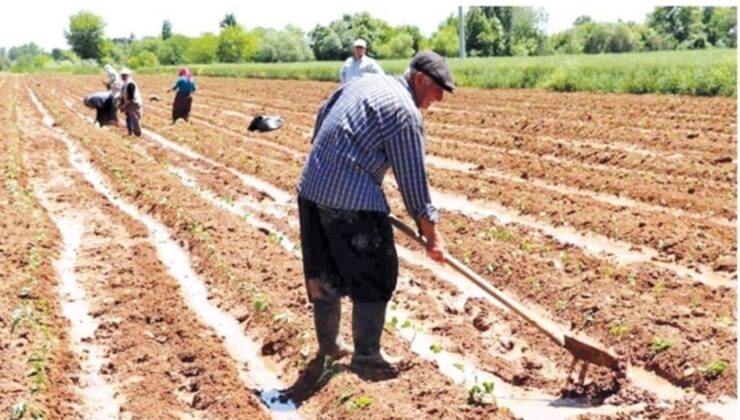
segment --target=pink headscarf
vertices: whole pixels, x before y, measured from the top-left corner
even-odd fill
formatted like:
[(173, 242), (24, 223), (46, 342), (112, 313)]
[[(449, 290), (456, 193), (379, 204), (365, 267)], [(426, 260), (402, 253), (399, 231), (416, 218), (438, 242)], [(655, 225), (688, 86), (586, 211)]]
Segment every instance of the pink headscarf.
[(181, 67), (178, 72), (178, 76), (183, 77), (184, 77), (189, 80), (192, 78), (192, 74), (190, 70), (184, 67)]

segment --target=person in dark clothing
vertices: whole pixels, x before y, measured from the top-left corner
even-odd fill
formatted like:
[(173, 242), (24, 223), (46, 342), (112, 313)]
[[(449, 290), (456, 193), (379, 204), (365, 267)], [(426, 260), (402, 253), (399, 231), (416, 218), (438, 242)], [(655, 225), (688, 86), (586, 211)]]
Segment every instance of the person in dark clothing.
[(107, 91), (93, 93), (84, 98), (83, 102), (85, 106), (96, 110), (95, 122), (99, 124), (102, 127), (108, 125), (118, 125), (117, 110), (115, 104), (114, 96)]
[(173, 125), (178, 119), (183, 118), (187, 123), (192, 105), (192, 93), (194, 93), (196, 89), (195, 82), (192, 77), (192, 73), (186, 68), (181, 68), (178, 73), (178, 78), (175, 85), (172, 89), (172, 91), (177, 91), (172, 110), (172, 119)]

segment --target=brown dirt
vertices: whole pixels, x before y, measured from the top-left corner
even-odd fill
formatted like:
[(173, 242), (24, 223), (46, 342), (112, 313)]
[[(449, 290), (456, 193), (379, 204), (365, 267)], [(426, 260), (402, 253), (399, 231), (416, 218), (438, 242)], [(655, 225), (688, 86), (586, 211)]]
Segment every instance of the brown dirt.
[[(432, 186), (445, 192), (495, 202), (552, 226), (567, 225), (576, 230), (659, 250), (659, 259), (690, 267), (703, 263), (727, 277), (736, 271), (735, 227), (736, 179), (735, 145), (735, 101), (724, 99), (471, 90), (463, 89), (426, 114), (430, 153), (479, 166), (477, 171), (430, 168)], [(491, 281), (542, 314), (602, 342), (635, 365), (642, 366), (691, 393), (695, 391), (714, 399), (722, 395), (736, 396), (736, 289), (714, 288), (690, 281), (652, 263), (626, 264), (557, 242), (534, 229), (444, 211), (442, 227), (449, 250)], [(247, 198), (271, 208), (270, 197), (241, 183), (232, 173), (203, 161), (185, 158), (148, 140), (121, 137), (121, 129), (96, 130), (64, 106), (63, 99), (72, 98), (77, 111), (90, 115), (78, 102), (94, 78), (82, 78), (34, 77), (30, 84), (62, 128), (89, 153), (94, 164), (122, 196), (167, 226), (191, 255), (194, 268), (207, 284), (211, 301), (243, 321), (247, 334), (261, 343), (264, 356), (273, 362), (286, 384), (303, 384), (322, 364), (310, 359), (313, 349), (312, 322), (302, 286), (300, 261), (286, 253), (272, 237), (243, 223), (240, 217), (215, 208), (168, 171), (169, 166), (185, 169), (199, 184), (229, 204)], [(585, 387), (562, 386), (571, 357), (520, 319), (479, 299), (463, 299), (458, 290), (425, 270), (402, 261), (402, 280), (393, 305), (414, 314), (413, 322), (440, 339), (445, 349), (459, 354), (507, 382), (596, 403), (649, 403), (639, 416), (708, 416), (693, 402), (661, 407), (650, 393), (599, 369), (591, 369)], [(333, 86), (328, 83), (200, 78), (191, 123), (171, 125), (169, 118), (170, 99), (145, 104), (143, 125), (214, 160), (292, 192), (299, 177), (317, 107)], [(345, 361), (338, 361), (336, 376), (308, 394), (299, 411), (310, 418), (409, 417), (471, 418), (511, 416), (505, 409), (467, 406), (465, 389), (438, 373), (435, 366), (411, 354), (407, 343), (389, 329), (383, 344), (406, 357), (411, 367), (392, 380), (377, 381), (346, 369)], [(117, 339), (129, 346), (116, 355), (126, 375), (134, 375), (130, 360), (142, 354), (135, 349), (162, 349), (165, 355), (182, 347), (214, 346), (224, 352), (207, 332), (182, 337), (167, 332), (194, 330), (195, 317), (179, 328), (179, 316), (190, 313), (168, 281), (151, 246), (108, 246), (97, 259), (139, 261), (118, 267), (134, 277), (149, 277), (149, 282), (134, 282), (138, 304), (122, 305), (100, 315), (129, 320), (98, 338), (108, 347)], [(512, 177), (636, 200), (661, 211), (614, 206), (584, 195), (571, 195), (531, 184), (492, 177), (487, 168)], [(140, 228), (86, 193), (84, 202), (96, 203), (110, 228), (101, 230), (121, 243), (142, 241)], [(273, 133), (247, 134), (248, 115), (282, 114), (288, 123)], [(246, 211), (296, 240), (295, 209), (287, 207), (287, 218), (276, 218), (267, 211)], [(145, 379), (162, 385), (160, 406), (177, 407), (178, 379), (167, 385), (145, 375)], [(164, 77), (139, 77), (143, 91), (161, 91), (172, 81)], [(144, 292), (153, 289), (166, 296), (171, 316), (155, 307)], [(727, 371), (717, 377), (700, 373), (708, 364), (718, 360), (728, 361)], [(182, 365), (174, 355), (156, 360), (153, 370)], [(674, 346), (660, 353), (650, 348), (655, 337), (670, 340)], [(206, 366), (212, 371), (229, 370), (228, 355)], [(119, 290), (98, 286), (98, 296), (121, 296)], [(94, 274), (107, 266), (85, 253)], [(352, 402), (360, 396), (371, 397), (371, 405), (364, 410)], [(397, 213), (403, 213), (396, 191), (387, 192)], [(223, 403), (217, 417), (236, 412), (235, 406)], [(157, 322), (133, 315), (144, 310), (152, 311)], [(137, 338), (146, 330), (165, 343)], [(133, 406), (149, 400), (143, 393), (134, 395)], [(267, 301), (267, 310), (256, 311), (256, 300)], [(66, 86), (49, 92), (43, 86)], [(66, 196), (69, 205), (84, 205)], [(216, 398), (201, 390), (207, 402)]]

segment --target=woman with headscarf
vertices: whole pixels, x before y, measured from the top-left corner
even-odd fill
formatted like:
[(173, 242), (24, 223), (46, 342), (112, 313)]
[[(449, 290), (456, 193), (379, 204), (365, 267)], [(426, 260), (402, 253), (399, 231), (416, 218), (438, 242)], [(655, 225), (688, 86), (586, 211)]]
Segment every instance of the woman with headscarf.
[(187, 123), (192, 105), (192, 93), (195, 92), (196, 88), (195, 82), (192, 77), (192, 73), (186, 68), (181, 68), (178, 73), (178, 78), (172, 90), (177, 92), (173, 105), (172, 112), (172, 118), (173, 124), (180, 118), (184, 119)]

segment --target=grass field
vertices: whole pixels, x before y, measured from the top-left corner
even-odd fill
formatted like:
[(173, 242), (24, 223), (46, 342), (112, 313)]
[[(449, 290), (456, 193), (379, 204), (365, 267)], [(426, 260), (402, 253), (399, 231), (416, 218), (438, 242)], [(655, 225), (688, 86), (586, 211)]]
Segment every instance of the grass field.
[[(735, 96), (737, 81), (737, 61), (735, 48), (691, 51), (666, 51), (646, 53), (591, 55), (559, 55), (539, 57), (511, 57), (450, 59), (456, 82), (459, 86), (487, 88), (533, 88), (560, 91), (579, 91), (637, 93), (661, 93), (706, 96)], [(270, 78), (331, 81), (338, 80), (339, 62), (270, 63), (256, 63), (195, 65), (190, 66), (196, 75), (231, 77)], [(409, 59), (380, 61), (387, 73), (401, 74), (408, 65)], [(178, 66), (160, 66), (138, 69), (142, 73), (176, 73)]]

